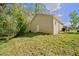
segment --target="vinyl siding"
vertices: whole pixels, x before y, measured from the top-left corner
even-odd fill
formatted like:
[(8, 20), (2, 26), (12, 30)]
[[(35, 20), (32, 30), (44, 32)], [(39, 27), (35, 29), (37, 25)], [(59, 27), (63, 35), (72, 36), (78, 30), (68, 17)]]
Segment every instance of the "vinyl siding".
[[(37, 15), (34, 20), (31, 24), (31, 31), (34, 32), (38, 32), (49, 33), (53, 33), (52, 20), (53, 19), (52, 16), (44, 15)], [(39, 31), (37, 31), (37, 26), (39, 26)]]

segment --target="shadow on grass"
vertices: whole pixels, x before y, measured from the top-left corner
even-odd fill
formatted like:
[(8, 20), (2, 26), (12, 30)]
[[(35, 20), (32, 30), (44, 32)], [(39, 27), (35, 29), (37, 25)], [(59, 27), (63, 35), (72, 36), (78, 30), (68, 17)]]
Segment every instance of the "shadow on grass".
[(13, 38), (14, 38), (14, 36), (11, 36), (7, 37), (0, 37), (0, 45), (4, 43), (6, 43)]
[(2, 43), (7, 43), (9, 40), (4, 39), (0, 39), (0, 45), (4, 44)]
[(36, 33), (30, 32), (28, 32), (22, 35), (17, 36), (20, 37), (32, 37), (40, 35), (50, 35), (47, 33), (39, 33), (41, 32)]
[(32, 37), (40, 35), (50, 35), (46, 33), (36, 33), (28, 32), (17, 36), (13, 36), (7, 39), (3, 37), (4, 38), (0, 38), (0, 45), (3, 45), (1, 44), (6, 43), (13, 38), (22, 37)]

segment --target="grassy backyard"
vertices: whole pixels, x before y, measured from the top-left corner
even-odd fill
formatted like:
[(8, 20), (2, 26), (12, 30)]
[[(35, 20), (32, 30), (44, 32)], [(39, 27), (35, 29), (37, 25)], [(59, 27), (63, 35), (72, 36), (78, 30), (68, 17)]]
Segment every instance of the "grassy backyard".
[(36, 56), (34, 55), (38, 56), (37, 55), (49, 56), (53, 56), (56, 55), (54, 56), (63, 55), (78, 55), (79, 57), (79, 33), (73, 32), (69, 32), (71, 33), (63, 33), (55, 35), (51, 35), (39, 33), (27, 33), (24, 35), (11, 39), (8, 41), (4, 40), (0, 40), (0, 55), (14, 55), (15, 57), (15, 55), (19, 56), (23, 56), (28, 55), (29, 57), (29, 55), (33, 56), (31, 55)]

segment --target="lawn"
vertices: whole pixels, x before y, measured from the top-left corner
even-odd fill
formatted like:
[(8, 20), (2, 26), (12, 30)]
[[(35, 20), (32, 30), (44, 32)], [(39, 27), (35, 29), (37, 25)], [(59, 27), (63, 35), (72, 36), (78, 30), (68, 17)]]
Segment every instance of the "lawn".
[(40, 55), (45, 56), (63, 56), (61, 55), (67, 56), (71, 56), (69, 55), (74, 56), (72, 55), (77, 56), (79, 56), (79, 33), (73, 32), (69, 32), (71, 33), (61, 33), (56, 35), (52, 35), (40, 33), (27, 33), (18, 37), (8, 40), (0, 40), (0, 55), (5, 56), (3, 55), (8, 56), (42, 56)]

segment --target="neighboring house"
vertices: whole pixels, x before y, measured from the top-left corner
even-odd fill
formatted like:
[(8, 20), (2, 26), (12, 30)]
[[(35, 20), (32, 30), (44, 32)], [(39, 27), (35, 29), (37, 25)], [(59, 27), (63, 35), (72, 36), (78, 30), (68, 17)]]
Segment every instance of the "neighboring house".
[(79, 24), (77, 27), (77, 32), (79, 32)]
[(64, 26), (64, 24), (63, 23), (59, 21), (58, 24), (59, 22), (58, 28), (59, 26), (59, 32), (62, 32), (62, 30)]
[(62, 31), (67, 32), (69, 32), (71, 29), (71, 27), (65, 26), (63, 26)]
[(63, 26), (64, 25), (60, 22), (58, 17), (54, 15), (46, 14), (36, 14), (36, 15), (33, 19), (31, 23), (31, 32), (40, 32), (52, 34), (58, 34), (58, 32), (60, 32), (62, 30)]

